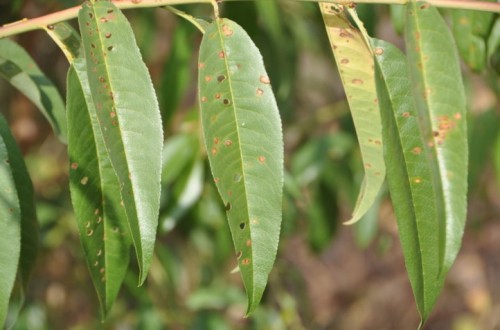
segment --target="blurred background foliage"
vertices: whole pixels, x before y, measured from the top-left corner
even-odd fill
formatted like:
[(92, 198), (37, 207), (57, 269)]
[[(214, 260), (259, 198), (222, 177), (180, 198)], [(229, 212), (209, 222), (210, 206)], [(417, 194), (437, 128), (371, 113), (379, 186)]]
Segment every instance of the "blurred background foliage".
[[(196, 94), (197, 50), (202, 36), (193, 26), (163, 9), (144, 9), (127, 12), (142, 53), (151, 73), (160, 103), (165, 131), (160, 220), (156, 252), (148, 280), (143, 287), (137, 288), (137, 265), (132, 266), (114, 308), (105, 322), (99, 320), (97, 299), (85, 266), (69, 197), (67, 148), (54, 137), (47, 122), (32, 104), (4, 81), (0, 81), (0, 110), (7, 118), (24, 155), (35, 186), (38, 215), (41, 226), (41, 247), (26, 304), (15, 328), (33, 330), (68, 329), (408, 329), (417, 327), (418, 319), (399, 244), (395, 219), (387, 192), (381, 193), (377, 202), (361, 222), (353, 226), (342, 226), (353, 208), (363, 174), (356, 138), (343, 91), (328, 44), (317, 5), (286, 0), (225, 3), (221, 13), (242, 25), (260, 49), (273, 84), (283, 119), (286, 155), (286, 173), (283, 204), (284, 216), (278, 256), (261, 306), (251, 318), (243, 318), (246, 300), (239, 274), (230, 272), (236, 267), (236, 259), (222, 204), (213, 184), (204, 149), (200, 142)], [(467, 48), (463, 65), (464, 77), (469, 96), (470, 169), (468, 222), (463, 247), (426, 329), (500, 329), (500, 119), (498, 75), (500, 27), (498, 15), (489, 15), (487, 27), (453, 28), (457, 36), (467, 37), (474, 32), (479, 50)], [(42, 30), (15, 36), (64, 94), (67, 61)], [(401, 6), (358, 5), (358, 11), (370, 33), (404, 48), (400, 34), (403, 23)], [(0, 25), (26, 17), (35, 17), (76, 5), (80, 1), (60, 0), (0, 0)], [(204, 4), (177, 7), (196, 16), (209, 17), (212, 9)], [(449, 21), (460, 22), (460, 17), (446, 10)]]

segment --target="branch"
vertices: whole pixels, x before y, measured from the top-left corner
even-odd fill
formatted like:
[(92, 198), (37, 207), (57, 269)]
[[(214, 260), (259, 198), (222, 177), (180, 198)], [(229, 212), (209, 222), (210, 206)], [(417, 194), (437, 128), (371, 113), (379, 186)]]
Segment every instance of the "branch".
[[(81, 6), (76, 6), (71, 8), (43, 16), (31, 19), (25, 18), (19, 21), (3, 25), (0, 29), (0, 38), (47, 27), (47, 26), (71, 19), (76, 18)], [(438, 7), (475, 10), (500, 13), (500, 3), (470, 0), (428, 0), (427, 2), (432, 5)], [(119, 9), (158, 7), (172, 5), (200, 3), (212, 4), (214, 0), (111, 0)], [(405, 4), (412, 0), (358, 0), (354, 1), (348, 0), (294, 0), (305, 2), (322, 2), (346, 5), (357, 3), (388, 4)], [(223, 0), (226, 1), (245, 1), (243, 0)]]
[[(13, 35), (38, 29), (43, 29), (48, 26), (77, 17), (81, 6), (76, 6), (64, 10), (43, 16), (31, 19), (25, 18), (19, 21), (3, 25), (0, 29), (0, 38), (2, 38)], [(211, 0), (111, 0), (120, 9), (122, 9), (156, 7), (171, 5), (203, 3), (211, 4)]]

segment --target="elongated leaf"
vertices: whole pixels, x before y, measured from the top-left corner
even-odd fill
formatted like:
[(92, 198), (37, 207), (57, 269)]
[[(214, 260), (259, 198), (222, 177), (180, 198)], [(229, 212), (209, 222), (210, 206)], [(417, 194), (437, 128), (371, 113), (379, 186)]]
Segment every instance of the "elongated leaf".
[(54, 132), (62, 142), (66, 142), (66, 119), (64, 103), (57, 89), (53, 84), (43, 73), (27, 52), (21, 47), (14, 42), (8, 39), (0, 39), (0, 75), (7, 80), (35, 104), (43, 114), (51, 125)]
[(125, 276), (129, 260), (129, 254), (131, 243), (126, 215), (120, 199), (120, 186), (104, 144), (89, 86), (85, 60), (79, 56), (81, 49), (80, 35), (68, 24), (63, 22), (47, 28), (47, 32), (63, 51), (71, 64), (68, 74), (67, 83), (68, 148), (70, 162), (70, 189), (81, 240), (90, 274), (100, 302), (102, 318), (110, 310)]
[(141, 271), (139, 283), (143, 283), (149, 268), (154, 246), (158, 219), (160, 188), (161, 155), (163, 135), (159, 110), (152, 84), (146, 67), (143, 63), (130, 26), (125, 17), (111, 2), (86, 2), (79, 13), (79, 23), (83, 41), (89, 84), (99, 124), (107, 151), (121, 187), (121, 195)]
[(244, 30), (233, 21), (226, 19), (217, 19), (206, 31), (201, 44), (199, 62), (199, 96), (204, 137), (213, 177), (226, 208), (230, 227), (244, 284), (247, 292), (248, 304), (247, 314), (253, 312), (259, 303), (275, 258), (278, 244), (281, 220), (283, 173), (283, 146), (280, 117), (267, 74), (260, 53)]
[(355, 223), (366, 213), (374, 202), (381, 188), (385, 175), (385, 168), (382, 150), (382, 135), (379, 108), (374, 77), (373, 60), (371, 52), (366, 43), (362, 34), (351, 25), (341, 6), (325, 3), (319, 3), (332, 49), (347, 97), (359, 142), (365, 170), (365, 176), (352, 217), (346, 224)]
[[(466, 217), (467, 167), (468, 152), (466, 128), (466, 102), (457, 53), (451, 33), (436, 9), (425, 3), (408, 3), (407, 20), (405, 34), (412, 89), (423, 136), (425, 137), (426, 154), (431, 164), (431, 177), (414, 178), (422, 184), (428, 181), (433, 183), (435, 202), (438, 222), (434, 231), (428, 233), (437, 236), (437, 244), (433, 242), (431, 248), (439, 255), (435, 266), (439, 275), (444, 276), (452, 265), (460, 248)], [(431, 298), (420, 312), (424, 321), (433, 305)], [(420, 207), (427, 208), (429, 203)], [(427, 292), (432, 296), (431, 289)]]
[(432, 173), (436, 164), (431, 148), (427, 143), (428, 138), (420, 127), (419, 118), (412, 92), (412, 88), (405, 56), (394, 46), (383, 41), (374, 40), (376, 71), (378, 94), (382, 111), (384, 147), (384, 154), (387, 170), (387, 177), (393, 205), (397, 218), (400, 239), (403, 249), (407, 270), (419, 311), (423, 321), (427, 318), (435, 303), (443, 284), (444, 274), (440, 272), (439, 247), (439, 236), (441, 218), (439, 198), (436, 194), (436, 187), (442, 183), (434, 180)]
[(32, 184), (21, 154), (16, 144), (5, 119), (0, 114), (0, 239), (2, 246), (0, 253), (0, 325), (4, 325), (12, 289), (17, 277), (20, 282), (20, 289), (18, 300), (22, 301), (23, 297), (35, 259), (38, 245), (38, 232)]
[(103, 318), (110, 309), (117, 295), (128, 266), (131, 243), (125, 210), (121, 203), (119, 183), (108, 156), (100, 129), (95, 108), (92, 102), (84, 59), (77, 58), (68, 72), (67, 112), (68, 116), (68, 150), (70, 161), (70, 185), (72, 201), (76, 216), (81, 240), (90, 274), (100, 302)]

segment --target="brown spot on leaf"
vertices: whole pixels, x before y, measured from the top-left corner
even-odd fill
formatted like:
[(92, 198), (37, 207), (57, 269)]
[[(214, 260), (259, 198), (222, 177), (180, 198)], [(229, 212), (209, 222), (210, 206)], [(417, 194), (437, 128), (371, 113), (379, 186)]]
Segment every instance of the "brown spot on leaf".
[(71, 169), (76, 170), (78, 167), (79, 166), (78, 163), (74, 162), (71, 164)]
[(266, 160), (265, 156), (262, 156), (262, 155), (258, 157), (258, 159), (259, 163), (263, 164), (267, 161)]
[(201, 101), (203, 102), (207, 102), (207, 97), (203, 96), (202, 98), (201, 96)]
[(356, 85), (360, 85), (364, 83), (363, 80), (359, 79), (355, 78), (357, 79), (353, 79), (352, 82), (352, 83)]
[(415, 155), (419, 155), (422, 151), (422, 148), (420, 147), (416, 147), (412, 149), (412, 153), (417, 154)]
[(349, 59), (345, 58), (341, 59), (340, 63), (343, 64), (348, 64), (349, 63)]
[(217, 148), (215, 147), (214, 146), (211, 150), (211, 153), (214, 157), (217, 153)]
[(250, 259), (248, 258), (246, 258), (242, 260), (242, 265), (249, 265), (250, 263)]
[(224, 145), (227, 147), (229, 147), (234, 143), (230, 140), (226, 140), (224, 143)]
[(225, 56), (225, 52), (224, 51), (220, 51), (218, 54), (218, 57), (222, 59), (223, 59), (227, 56)]
[(261, 75), (259, 79), (261, 83), (267, 84), (271, 84), (269, 83), (271, 82), (268, 76)]
[(256, 95), (261, 96), (265, 93), (264, 92), (262, 89), (258, 88), (257, 87), (256, 94)]
[(233, 34), (233, 30), (226, 24), (225, 23), (222, 27), (222, 31), (224, 35), (228, 37), (232, 35)]
[(384, 53), (384, 49), (380, 47), (376, 47), (374, 51), (375, 55), (382, 55)]

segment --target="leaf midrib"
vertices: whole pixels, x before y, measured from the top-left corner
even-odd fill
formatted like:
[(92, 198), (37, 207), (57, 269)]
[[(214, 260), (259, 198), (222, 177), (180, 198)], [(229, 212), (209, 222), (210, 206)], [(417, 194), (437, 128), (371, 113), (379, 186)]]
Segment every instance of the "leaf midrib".
[[(236, 104), (234, 95), (234, 90), (232, 84), (232, 77), (230, 74), (228, 62), (228, 54), (225, 47), (225, 43), (223, 37), (222, 28), (220, 24), (225, 21), (221, 18), (217, 18), (216, 21), (218, 34), (220, 43), (225, 55), (224, 58), (224, 64), (227, 75), (230, 93), (232, 101), (231, 107), (232, 107), (235, 119), (236, 132), (238, 140), (238, 149), (240, 156), (240, 167), (242, 175), (243, 188), (246, 207), (247, 217), (247, 224), (249, 228), (250, 238), (253, 242), (252, 235), (250, 216), (250, 212), (248, 204), (247, 195), (247, 181), (246, 174), (243, 167), (243, 158), (240, 128), (236, 108)], [(254, 256), (254, 251), (253, 246), (250, 246), (252, 259), (249, 265), (251, 268), (252, 283), (255, 287), (254, 266), (255, 259)], [(255, 290), (252, 289), (252, 305), (254, 298)]]

